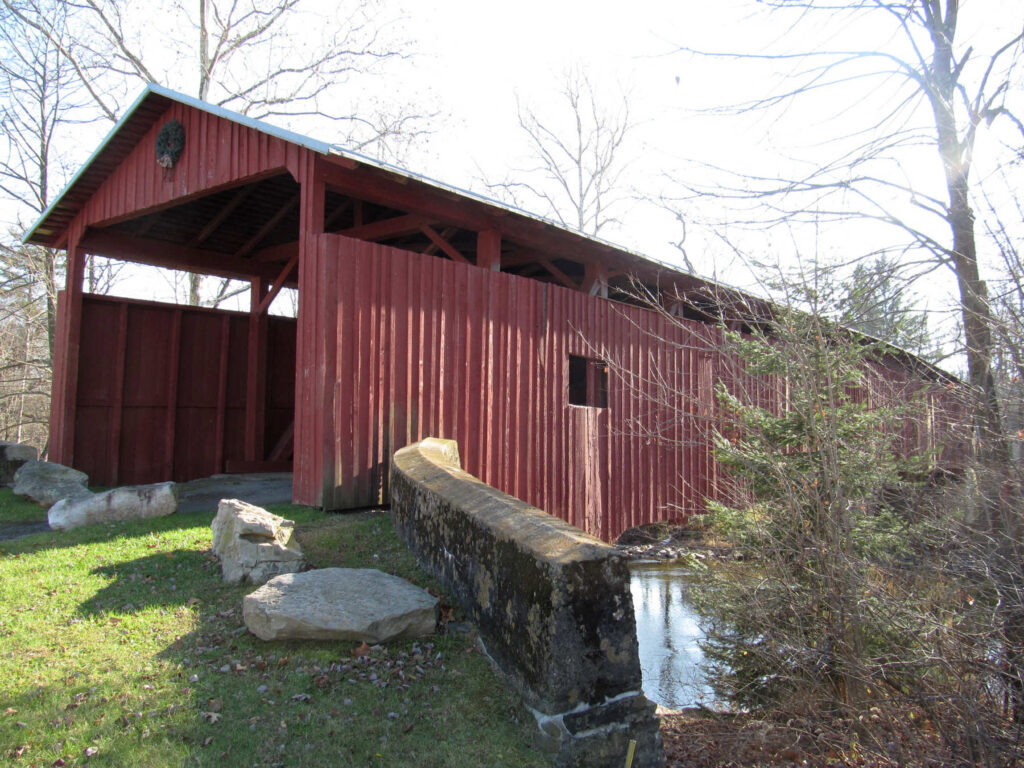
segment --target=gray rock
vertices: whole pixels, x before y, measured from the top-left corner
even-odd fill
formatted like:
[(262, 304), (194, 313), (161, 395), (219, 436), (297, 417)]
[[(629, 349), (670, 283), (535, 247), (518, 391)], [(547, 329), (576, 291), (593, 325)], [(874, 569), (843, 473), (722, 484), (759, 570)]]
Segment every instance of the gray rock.
[(86, 473), (59, 464), (42, 461), (27, 461), (15, 472), (13, 490), (16, 495), (25, 496), (46, 507), (50, 507), (62, 499), (91, 495), (87, 487), (88, 477)]
[(437, 598), (403, 579), (372, 569), (329, 568), (276, 577), (243, 599), (243, 618), (248, 629), (263, 640), (302, 639), (332, 639), (378, 643), (433, 634), (436, 626)]
[(176, 512), (177, 504), (174, 482), (116, 488), (106, 492), (62, 499), (51, 507), (48, 514), (48, 521), (51, 529), (64, 530), (90, 524), (167, 516)]
[(27, 461), (36, 461), (38, 457), (37, 449), (32, 446), (14, 442), (0, 441), (0, 484), (8, 485), (13, 482), (15, 472)]
[(293, 538), (294, 522), (237, 499), (222, 499), (212, 524), (213, 536), (213, 550), (221, 562), (223, 579), (228, 583), (248, 582), (259, 585), (278, 575), (297, 572), (306, 566), (300, 545)]

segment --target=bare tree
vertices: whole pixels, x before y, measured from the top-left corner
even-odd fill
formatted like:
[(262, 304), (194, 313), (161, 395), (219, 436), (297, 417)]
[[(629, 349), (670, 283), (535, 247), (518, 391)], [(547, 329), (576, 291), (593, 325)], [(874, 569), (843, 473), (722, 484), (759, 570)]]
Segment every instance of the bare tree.
[(557, 220), (563, 225), (591, 235), (598, 235), (610, 225), (617, 223), (617, 212), (626, 198), (621, 185), (623, 174), (629, 166), (628, 143), (634, 127), (627, 97), (614, 107), (610, 107), (599, 100), (587, 75), (576, 69), (565, 75), (559, 92), (558, 109), (540, 112), (521, 102), (517, 103), (518, 124), (527, 143), (529, 160), (525, 166), (513, 169), (514, 179), (485, 185), (519, 207), (531, 209), (539, 206), (540, 212)]
[[(405, 104), (389, 105), (363, 95), (383, 89), (361, 88), (383, 74), (388, 63), (406, 58), (408, 45), (393, 28), (397, 22), (386, 17), (382, 0), (348, 0), (325, 15), (314, 11), (308, 0), (162, 0), (144, 5), (115, 0), (0, 0), (17, 23), (44, 37), (64, 58), (99, 112), (113, 121), (125, 98), (139, 83), (156, 82), (193, 94), (199, 98), (258, 119), (274, 117), (330, 131), (339, 143), (379, 156), (395, 156), (425, 131), (430, 116)], [(218, 285), (205, 300), (215, 306), (238, 291), (235, 285)], [(202, 301), (201, 275), (191, 277), (187, 300), (193, 305)], [(72, 21), (71, 38), (51, 19), (51, 5)]]
[[(807, 108), (802, 114), (820, 116), (812, 107), (842, 88), (840, 124), (827, 144), (834, 154), (800, 175), (778, 178), (736, 173), (716, 191), (720, 199), (760, 206), (759, 218), (766, 223), (803, 220), (807, 215), (839, 221), (855, 217), (888, 225), (899, 233), (891, 249), (927, 267), (940, 266), (951, 270), (958, 288), (969, 380), (980, 395), (977, 425), (987, 450), (995, 459), (1006, 455), (992, 366), (992, 315), (987, 287), (980, 275), (972, 198), (972, 169), (977, 141), (985, 129), (1003, 124), (1024, 136), (1024, 126), (1011, 110), (1020, 84), (1015, 68), (1024, 42), (1021, 19), (1009, 13), (1010, 31), (997, 40), (960, 40), (962, 2), (952, 0), (769, 0), (759, 5), (785, 22), (791, 35), (811, 31), (816, 39), (835, 40), (812, 26), (822, 17), (845, 28), (865, 30), (869, 24), (877, 44), (866, 49), (826, 47), (772, 52), (712, 52), (684, 49), (700, 55), (746, 62), (763, 67), (795, 66), (777, 90), (719, 111), (726, 115)], [(926, 150), (938, 174), (912, 173), (914, 153), (920, 158)], [(996, 12), (995, 3), (971, 6), (977, 13)], [(998, 30), (992, 18), (982, 29)], [(712, 189), (693, 189), (702, 196)]]
[[(780, 88), (718, 112), (728, 116), (769, 112), (780, 121), (791, 115), (806, 122), (820, 118), (820, 107), (837, 109), (832, 135), (815, 149), (832, 154), (786, 177), (735, 172), (722, 186), (690, 189), (697, 195), (717, 194), (720, 202), (746, 208), (748, 218), (770, 224), (813, 220), (876, 222), (887, 227), (893, 244), (887, 249), (922, 270), (948, 269), (955, 281), (969, 383), (976, 397), (972, 414), (979, 462), (972, 473), (975, 547), (971, 567), (986, 574), (994, 596), (991, 603), (999, 629), (998, 647), (1013, 721), (1024, 724), (1024, 580), (1020, 552), (1022, 487), (1018, 469), (1012, 466), (994, 364), (997, 356), (997, 320), (979, 264), (975, 162), (982, 135), (1006, 130), (1019, 146), (1024, 124), (1014, 110), (1021, 97), (1020, 61), (1024, 48), (1024, 17), (997, 3), (964, 3), (957, 0), (766, 0), (759, 5), (803, 40), (826, 41), (822, 47), (744, 52), (690, 51), (699, 55), (786, 69)], [(860, 33), (870, 40), (861, 47), (835, 45), (835, 40), (856, 38)], [(973, 38), (966, 41), (967, 9), (974, 13)], [(830, 33), (812, 25), (821, 21), (832, 26)], [(999, 11), (1004, 11), (1007, 27), (998, 25)]]
[[(67, 174), (67, 159), (56, 148), (67, 132), (97, 118), (67, 52), (74, 48), (67, 7), (55, 0), (4, 0), (0, 5), (0, 120), (5, 128), (0, 135), (0, 188), (11, 218), (4, 223), (9, 240), (0, 244), (0, 402), (0, 429), (7, 439), (31, 439), (43, 448), (48, 410), (50, 369), (55, 341), (57, 284), (64, 261), (59, 250), (22, 245), (17, 241), (25, 219), (38, 217), (50, 203), (52, 190), (62, 184)], [(47, 32), (19, 22), (19, 16), (29, 12), (47, 17)], [(101, 274), (97, 264), (92, 271)]]

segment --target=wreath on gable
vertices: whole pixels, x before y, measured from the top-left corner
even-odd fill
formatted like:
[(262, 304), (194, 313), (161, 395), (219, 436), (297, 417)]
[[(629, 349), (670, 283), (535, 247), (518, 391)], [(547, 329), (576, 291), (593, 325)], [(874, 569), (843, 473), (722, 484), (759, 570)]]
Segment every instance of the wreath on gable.
[(157, 162), (163, 169), (170, 169), (178, 162), (185, 145), (185, 132), (183, 124), (175, 119), (163, 125), (156, 139), (156, 156)]

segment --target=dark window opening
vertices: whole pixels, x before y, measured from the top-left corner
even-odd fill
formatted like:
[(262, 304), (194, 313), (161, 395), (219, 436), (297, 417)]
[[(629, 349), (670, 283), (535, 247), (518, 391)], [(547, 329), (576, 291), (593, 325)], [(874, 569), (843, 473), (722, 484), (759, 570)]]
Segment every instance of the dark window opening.
[(569, 404), (574, 405), (603, 408), (608, 408), (608, 366), (604, 361), (573, 355), (569, 355)]

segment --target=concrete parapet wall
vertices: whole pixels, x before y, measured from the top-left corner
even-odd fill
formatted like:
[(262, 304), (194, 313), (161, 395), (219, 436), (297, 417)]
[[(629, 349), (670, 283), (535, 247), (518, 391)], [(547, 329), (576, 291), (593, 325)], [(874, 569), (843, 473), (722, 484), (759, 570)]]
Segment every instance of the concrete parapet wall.
[(559, 766), (622, 766), (630, 739), (638, 741), (634, 766), (660, 766), (664, 760), (654, 707), (643, 695), (627, 562), (613, 548), (565, 522), (489, 486), (462, 470), (455, 441), (429, 438), (396, 452), (391, 470), (392, 514), (398, 533), (423, 566), (439, 578), (476, 623), (486, 652), (536, 716), (543, 744), (557, 753)]

